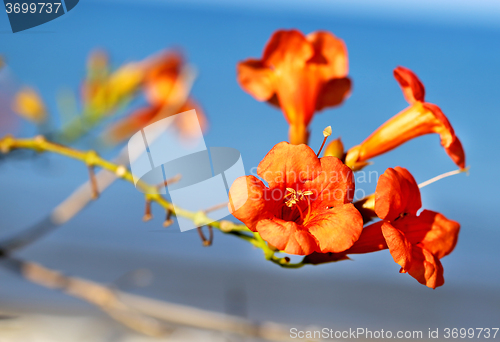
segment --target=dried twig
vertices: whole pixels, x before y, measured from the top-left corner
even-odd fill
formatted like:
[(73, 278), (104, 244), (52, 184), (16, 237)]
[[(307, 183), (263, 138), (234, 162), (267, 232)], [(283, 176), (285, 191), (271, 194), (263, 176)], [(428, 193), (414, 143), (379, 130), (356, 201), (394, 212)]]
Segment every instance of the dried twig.
[(261, 324), (256, 324), (239, 317), (166, 302), (124, 292), (84, 279), (66, 276), (59, 272), (47, 268), (39, 264), (8, 257), (2, 260), (1, 264), (7, 269), (29, 281), (38, 285), (60, 291), (95, 305), (119, 322), (136, 331), (151, 336), (160, 336), (170, 333), (172, 324), (228, 333), (234, 333), (239, 335), (277, 341), (283, 341), (290, 340), (289, 327), (271, 322), (265, 322)]
[(172, 211), (168, 210), (167, 209), (166, 215), (165, 222), (164, 220), (163, 226), (166, 228), (173, 224), (173, 219), (171, 218), (172, 216)]
[(213, 230), (211, 226), (208, 226), (209, 236), (209, 238), (207, 239), (204, 234), (202, 230), (202, 227), (198, 227), (197, 230), (202, 241), (203, 245), (207, 247), (212, 245), (213, 239)]
[(92, 197), (94, 200), (98, 198), (99, 196), (99, 192), (96, 178), (94, 168), (93, 166), (89, 165), (88, 167), (90, 183), (91, 184), (92, 196)]
[(129, 306), (120, 299), (117, 292), (110, 288), (91, 281), (79, 278), (66, 276), (59, 272), (47, 268), (39, 264), (31, 262), (27, 262), (12, 258), (7, 258), (2, 262), (6, 268), (21, 276), (31, 282), (52, 289), (61, 291), (71, 296), (79, 298), (100, 308), (114, 319), (128, 327), (146, 335), (155, 336), (162, 336), (170, 331), (164, 324), (153, 318)]

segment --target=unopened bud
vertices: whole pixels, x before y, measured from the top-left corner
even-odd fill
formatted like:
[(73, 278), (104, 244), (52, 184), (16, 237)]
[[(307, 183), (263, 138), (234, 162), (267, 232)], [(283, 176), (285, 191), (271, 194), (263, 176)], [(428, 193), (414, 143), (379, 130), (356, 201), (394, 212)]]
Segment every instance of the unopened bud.
[(33, 88), (26, 87), (21, 90), (15, 95), (14, 100), (12, 106), (13, 111), (17, 114), (32, 122), (40, 123), (46, 120), (47, 114), (46, 108), (44, 103), (39, 94)]
[(324, 154), (324, 156), (332, 156), (340, 159), (343, 158), (344, 152), (344, 147), (340, 137), (335, 140), (329, 143), (326, 148)]

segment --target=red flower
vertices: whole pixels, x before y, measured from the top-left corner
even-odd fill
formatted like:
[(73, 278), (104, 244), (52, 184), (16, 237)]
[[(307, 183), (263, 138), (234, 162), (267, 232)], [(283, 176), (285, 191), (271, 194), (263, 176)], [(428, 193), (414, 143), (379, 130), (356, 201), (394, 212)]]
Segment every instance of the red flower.
[(253, 176), (240, 177), (233, 184), (229, 192), (230, 202), (229, 208), (234, 216), (246, 224), (249, 229), (260, 234), (262, 238), (272, 245), (286, 253), (304, 255), (314, 252), (342, 252), (352, 246), (361, 233), (363, 222), (360, 214), (351, 203), (354, 190), (354, 181), (352, 171), (337, 158), (333, 157), (317, 158), (315, 153), (306, 145), (293, 145), (283, 142), (276, 145), (259, 164), (257, 173), (267, 183), (268, 187), (260, 180)]
[(262, 59), (249, 59), (237, 65), (238, 80), (243, 89), (260, 101), (267, 101), (272, 104), (280, 106), (290, 126), (290, 142), (294, 144), (307, 143), (309, 133), (307, 128), (315, 112), (328, 107), (339, 105), (349, 95), (351, 87), (351, 81), (347, 78), (348, 70), (347, 50), (343, 41), (330, 33), (321, 31), (312, 33), (307, 36), (296, 30), (281, 30), (274, 33), (265, 48)]
[(366, 165), (365, 161), (391, 150), (411, 139), (427, 134), (434, 133), (438, 133), (441, 138), (441, 144), (454, 162), (462, 169), (465, 167), (465, 154), (463, 148), (452, 127), (448, 120), (439, 107), (433, 104), (425, 102), (425, 89), (422, 83), (411, 70), (401, 67), (397, 67), (394, 71), (394, 76), (399, 83), (406, 99), (410, 104), (410, 106), (386, 122), (373, 133), (361, 144), (350, 149), (347, 154), (346, 159), (346, 164), (356, 169)]
[(435, 288), (444, 284), (443, 269), (440, 259), (452, 252), (457, 242), (460, 225), (436, 212), (425, 210), (417, 217), (417, 212), (421, 207), (421, 200), (419, 188), (411, 174), (404, 168), (397, 167), (388, 169), (379, 179), (375, 194), (375, 212), (381, 221), (364, 228), (360, 238), (345, 254), (366, 253), (388, 248), (396, 263), (400, 264), (402, 273), (407, 272), (421, 283), (431, 288)]

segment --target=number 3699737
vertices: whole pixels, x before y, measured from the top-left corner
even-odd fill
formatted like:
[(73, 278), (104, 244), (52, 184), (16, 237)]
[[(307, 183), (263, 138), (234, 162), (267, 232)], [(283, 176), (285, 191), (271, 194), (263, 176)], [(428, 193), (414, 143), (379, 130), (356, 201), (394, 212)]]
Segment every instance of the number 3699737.
[(7, 14), (14, 13), (58, 13), (59, 9), (60, 9), (61, 3), (42, 2), (38, 3), (5, 3)]

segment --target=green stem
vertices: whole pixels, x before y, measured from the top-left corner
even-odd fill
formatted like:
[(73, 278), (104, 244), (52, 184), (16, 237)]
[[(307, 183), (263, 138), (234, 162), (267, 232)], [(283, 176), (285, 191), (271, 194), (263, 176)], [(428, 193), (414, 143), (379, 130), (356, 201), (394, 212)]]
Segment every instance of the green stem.
[[(146, 200), (157, 203), (166, 210), (171, 212), (175, 215), (181, 217), (194, 221), (201, 225), (208, 225), (218, 229), (225, 233), (230, 234), (250, 243), (254, 246), (263, 250), (266, 259), (282, 267), (289, 268), (298, 268), (304, 266), (303, 260), (298, 263), (290, 263), (289, 257), (279, 257), (275, 256), (276, 250), (272, 249), (262, 238), (257, 232), (250, 236), (251, 231), (244, 225), (238, 224), (225, 220), (210, 222), (211, 220), (204, 211), (193, 212), (174, 206), (158, 193), (157, 188), (142, 181), (138, 181), (136, 187), (145, 193)], [(91, 167), (98, 167), (114, 173), (119, 177), (128, 182), (134, 185), (134, 178), (132, 174), (125, 166), (116, 164), (108, 161), (102, 158), (94, 151), (82, 151), (48, 141), (42, 136), (38, 136), (34, 138), (20, 139), (8, 135), (0, 139), (0, 152), (5, 154), (17, 149), (30, 149), (39, 152), (50, 152), (80, 161)]]
[[(121, 178), (130, 183), (134, 184), (134, 179), (132, 174), (125, 166), (112, 163), (102, 158), (94, 151), (81, 151), (68, 147), (47, 141), (42, 135), (31, 139), (18, 139), (9, 135), (0, 139), (0, 151), (5, 154), (16, 149), (30, 149), (39, 152), (50, 152), (74, 159), (82, 162), (89, 166), (99, 167), (106, 170), (114, 173)], [(155, 202), (165, 209), (174, 212), (176, 216), (187, 218), (187, 219), (208, 222), (212, 220), (203, 212), (193, 212), (175, 207), (157, 192), (157, 188), (142, 181), (138, 181), (136, 186), (146, 194), (148, 200)], [(246, 226), (234, 224), (229, 221), (217, 221), (209, 223), (212, 227), (220, 229), (224, 232), (228, 232), (233, 230), (240, 231), (249, 231)]]

